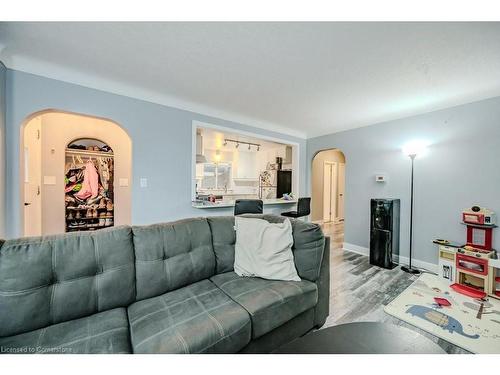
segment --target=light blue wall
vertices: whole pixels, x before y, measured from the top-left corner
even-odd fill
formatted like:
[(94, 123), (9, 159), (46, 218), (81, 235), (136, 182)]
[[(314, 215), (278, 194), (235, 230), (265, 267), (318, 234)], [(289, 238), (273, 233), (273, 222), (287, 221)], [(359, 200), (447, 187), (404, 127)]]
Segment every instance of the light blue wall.
[[(300, 170), (305, 172), (305, 140), (252, 127), (135, 99), (8, 69), (7, 72), (7, 237), (21, 236), (21, 228), (19, 186), (19, 160), (20, 128), (26, 117), (35, 112), (47, 109), (55, 109), (107, 118), (118, 122), (129, 134), (132, 140), (133, 153), (132, 218), (133, 224), (143, 224), (167, 221), (186, 217), (225, 214), (231, 213), (232, 209), (205, 210), (193, 209), (191, 203), (192, 120), (197, 120), (235, 129), (257, 133), (299, 143)], [(148, 188), (139, 188), (139, 177), (148, 177)], [(305, 191), (306, 182), (302, 177), (299, 187), (300, 191)]]
[(5, 150), (6, 142), (5, 144), (5, 139), (6, 95), (6, 80), (7, 70), (5, 66), (0, 62), (0, 238), (5, 237), (5, 201), (6, 197), (5, 170), (6, 165)]
[[(465, 243), (465, 227), (459, 223), (461, 210), (475, 204), (487, 207), (500, 214), (500, 98), (491, 99), (413, 117), (310, 139), (307, 142), (308, 181), (310, 181), (310, 165), (315, 154), (321, 149), (338, 148), (344, 152), (346, 159), (345, 223), (345, 242), (364, 247), (369, 247), (369, 202), (371, 198), (382, 198), (389, 197), (401, 199), (401, 248), (403, 256), (408, 256), (409, 200), (410, 160), (401, 153), (401, 146), (411, 139), (425, 139), (431, 142), (427, 155), (415, 160), (415, 176), (414, 257), (424, 262), (437, 263), (437, 252), (431, 241), (437, 237)], [(377, 172), (386, 172), (389, 180), (385, 183), (376, 183), (373, 178)], [(500, 228), (494, 231), (494, 247), (500, 250)]]

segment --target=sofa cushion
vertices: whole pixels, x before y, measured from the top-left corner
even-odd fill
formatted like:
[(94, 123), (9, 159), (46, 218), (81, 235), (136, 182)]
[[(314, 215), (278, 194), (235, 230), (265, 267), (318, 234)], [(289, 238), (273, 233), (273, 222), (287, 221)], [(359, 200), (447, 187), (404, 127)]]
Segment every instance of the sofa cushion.
[(235, 255), (235, 251), (236, 233), (234, 228), (235, 222), (234, 216), (223, 216), (219, 217), (208, 217), (207, 220), (211, 228), (213, 245), (216, 261), (216, 274), (233, 271)]
[(314, 282), (318, 280), (320, 273), (320, 269), (323, 257), (325, 241), (324, 235), (320, 226), (316, 224), (295, 219), (292, 222), (294, 242), (292, 250), (294, 254), (294, 260), (299, 275), (301, 279), (305, 279)]
[(260, 278), (246, 277), (240, 277), (233, 272), (230, 272), (213, 276), (210, 280), (229, 296), (246, 310), (250, 315), (252, 323), (252, 339), (257, 338), (280, 326), (296, 316), (317, 304), (318, 294), (316, 284), (305, 280), (301, 281), (288, 281), (266, 280)]
[(14, 353), (68, 354), (91, 353), (131, 353), (131, 348), (129, 340), (129, 332), (127, 314), (125, 308), (117, 308), (86, 317), (57, 324), (33, 331), (10, 337), (0, 338), (0, 353)]
[[(296, 269), (300, 278), (315, 282), (319, 276), (321, 263), (323, 255), (325, 239), (322, 231), (319, 225), (294, 219), (290, 219), (292, 226), (294, 243), (292, 249)], [(229, 217), (211, 217), (207, 219), (212, 231), (213, 244), (216, 260), (216, 274), (233, 271), (234, 267), (234, 260), (236, 236), (234, 228), (234, 216)], [(274, 215), (270, 215), (266, 214), (262, 215), (250, 214), (252, 215), (239, 215), (242, 217), (247, 217), (260, 218), (273, 223), (283, 222), (286, 218)]]
[(128, 309), (130, 325), (132, 346), (135, 353), (236, 353), (250, 341), (251, 331), (251, 322), (247, 312), (208, 280), (204, 280), (160, 296), (133, 303)]
[(266, 220), (254, 218), (248, 218), (237, 216), (235, 220), (236, 236), (234, 272), (240, 276), (245, 276), (258, 277), (271, 280), (300, 281), (295, 267), (293, 255), (291, 250), (293, 243), (292, 226), (289, 220), (286, 220), (282, 223), (270, 223)]
[(130, 227), (117, 227), (94, 232), (78, 233), (71, 233), (60, 235), (7, 240), (0, 249), (0, 337), (10, 336), (89, 315), (114, 308), (128, 306), (135, 298), (135, 260)]
[(212, 238), (210, 228), (206, 220), (202, 218), (195, 218), (182, 220), (170, 223), (133, 227), (133, 236), (136, 259), (136, 276), (137, 300), (157, 296), (195, 282), (206, 279), (215, 273), (215, 257), (212, 246)]

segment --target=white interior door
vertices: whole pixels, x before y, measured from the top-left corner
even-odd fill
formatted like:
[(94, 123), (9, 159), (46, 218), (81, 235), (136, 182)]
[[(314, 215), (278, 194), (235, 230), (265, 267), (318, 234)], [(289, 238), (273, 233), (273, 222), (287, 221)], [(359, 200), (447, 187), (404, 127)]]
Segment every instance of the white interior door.
[(24, 141), (24, 231), (24, 236), (40, 236), (42, 232), (41, 176), (41, 121), (38, 117), (25, 126)]
[(337, 215), (336, 220), (339, 221), (343, 221), (344, 219), (344, 206), (345, 184), (345, 163), (339, 163), (338, 166), (338, 181), (337, 188), (338, 186), (337, 193)]
[(337, 163), (333, 162), (324, 162), (324, 172), (323, 179), (324, 183), (323, 192), (323, 222), (331, 222), (335, 218), (336, 212), (336, 206), (337, 184)]
[(331, 164), (327, 163), (324, 163), (323, 184), (324, 182), (323, 191), (323, 222), (327, 222), (331, 221), (331, 169)]

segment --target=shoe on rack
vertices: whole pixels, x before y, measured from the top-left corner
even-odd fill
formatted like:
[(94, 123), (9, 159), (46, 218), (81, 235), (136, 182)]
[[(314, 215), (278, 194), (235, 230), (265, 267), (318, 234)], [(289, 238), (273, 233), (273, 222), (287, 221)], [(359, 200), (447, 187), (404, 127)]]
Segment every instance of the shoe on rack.
[(68, 226), (68, 228), (77, 228), (78, 226), (77, 222), (76, 221), (72, 221)]
[(106, 206), (107, 211), (112, 211), (114, 206), (111, 200), (108, 200)]
[(98, 208), (102, 209), (106, 208), (106, 203), (104, 198), (103, 197), (100, 201), (99, 206)]
[(88, 205), (93, 205), (97, 203), (101, 198), (102, 200), (102, 196), (99, 195), (94, 198), (92, 198), (88, 199), (87, 204)]

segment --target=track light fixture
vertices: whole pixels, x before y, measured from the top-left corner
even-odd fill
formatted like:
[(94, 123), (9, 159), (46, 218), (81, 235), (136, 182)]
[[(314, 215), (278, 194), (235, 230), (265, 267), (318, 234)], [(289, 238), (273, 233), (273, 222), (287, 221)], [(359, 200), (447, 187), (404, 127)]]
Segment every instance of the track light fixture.
[(242, 141), (230, 139), (224, 139), (224, 141), (223, 145), (226, 146), (228, 142), (236, 143), (235, 144), (235, 148), (239, 148), (240, 144), (247, 145), (248, 145), (248, 150), (251, 150), (251, 146), (256, 146), (257, 151), (260, 151), (260, 146), (262, 145), (255, 143)]

